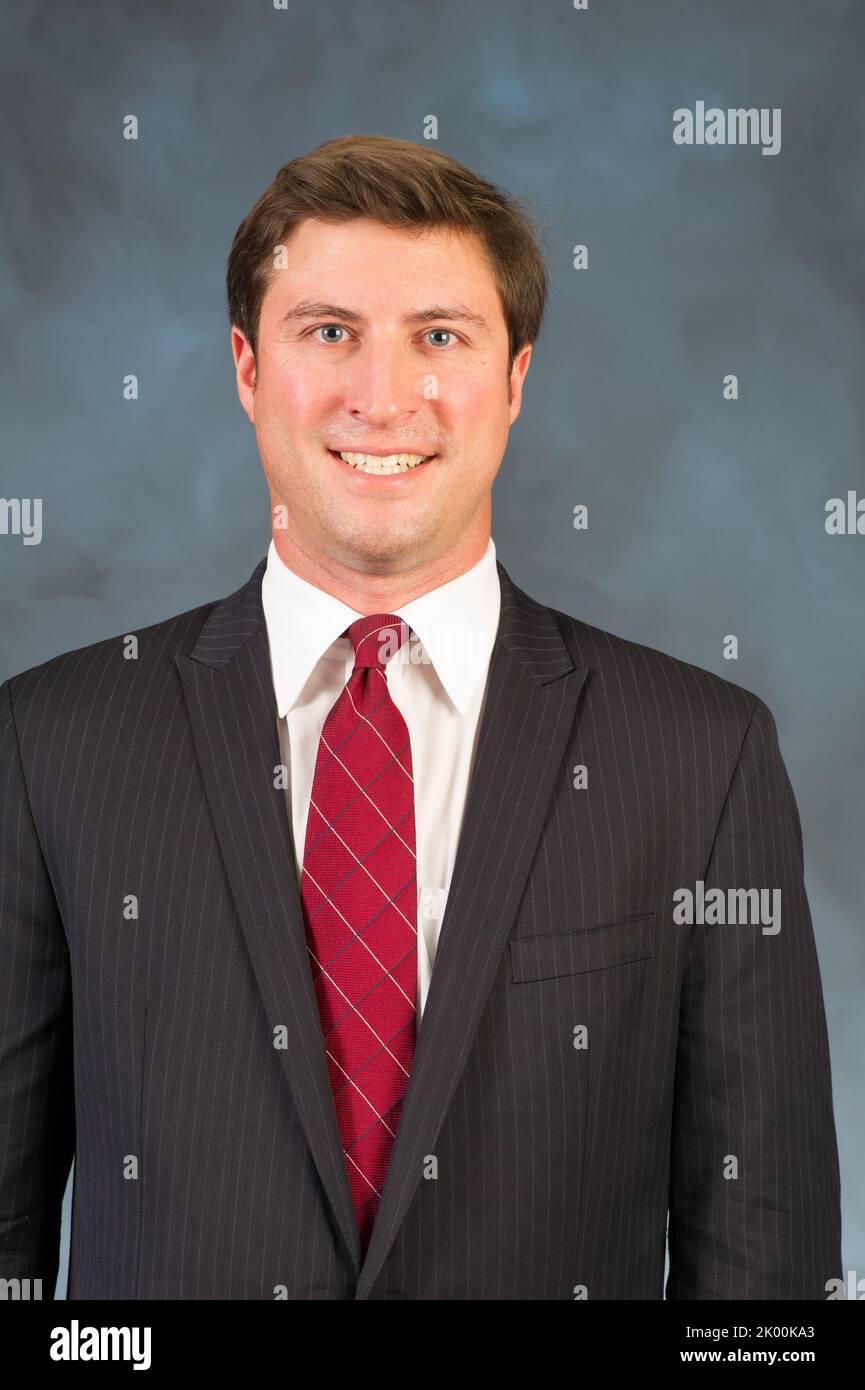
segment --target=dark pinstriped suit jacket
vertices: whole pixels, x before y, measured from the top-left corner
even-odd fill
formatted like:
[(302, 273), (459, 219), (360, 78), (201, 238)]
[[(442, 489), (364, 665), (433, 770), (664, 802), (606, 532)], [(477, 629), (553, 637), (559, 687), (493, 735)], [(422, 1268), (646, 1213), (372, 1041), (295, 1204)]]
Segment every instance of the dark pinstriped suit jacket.
[[(138, 659), (125, 661), (120, 637), (59, 656), (0, 686), (2, 812), (0, 906), (0, 1275), (55, 1280), (62, 1190), (75, 1149), (70, 1299), (662, 1299), (668, 1208), (671, 1299), (823, 1299), (827, 1279), (841, 1277), (839, 1184), (825, 1015), (803, 874), (800, 822), (769, 710), (757, 696), (710, 673), (542, 606), (513, 585), (501, 564), (502, 610), (460, 843), (415, 1060), (372, 1243), (362, 1263), (307, 957), (284, 792), (273, 784), (280, 749), (260, 591), (264, 560), (235, 594), (140, 631)], [(782, 889), (782, 930), (769, 936), (756, 925), (673, 925), (673, 891), (715, 886)], [(588, 788), (574, 789), (575, 765), (587, 766)]]

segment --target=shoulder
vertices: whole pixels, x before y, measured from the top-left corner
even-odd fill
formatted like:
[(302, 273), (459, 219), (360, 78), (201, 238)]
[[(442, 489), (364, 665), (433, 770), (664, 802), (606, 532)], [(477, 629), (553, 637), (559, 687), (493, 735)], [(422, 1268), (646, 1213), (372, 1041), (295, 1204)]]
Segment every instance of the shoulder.
[(679, 737), (690, 734), (696, 746), (708, 739), (741, 746), (752, 723), (762, 725), (771, 736), (775, 730), (773, 715), (759, 694), (731, 679), (669, 653), (593, 625), (557, 609), (548, 609), (577, 668), (587, 668), (586, 698), (593, 703), (595, 715), (621, 726), (630, 721), (654, 728), (675, 730)]
[(91, 715), (100, 704), (108, 708), (121, 693), (129, 694), (130, 683), (139, 684), (139, 694), (156, 697), (176, 675), (175, 656), (192, 648), (217, 599), (141, 628), (130, 628), (94, 643), (69, 650), (12, 676), (3, 683), (4, 703), (19, 724), (74, 717), (78, 711), (85, 710)]

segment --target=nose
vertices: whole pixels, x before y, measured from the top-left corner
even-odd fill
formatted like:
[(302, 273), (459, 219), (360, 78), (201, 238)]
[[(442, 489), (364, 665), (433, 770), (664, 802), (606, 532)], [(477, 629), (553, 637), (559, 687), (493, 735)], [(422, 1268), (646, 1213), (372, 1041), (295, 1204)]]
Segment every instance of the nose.
[(354, 357), (346, 385), (345, 407), (353, 417), (371, 427), (382, 428), (409, 418), (415, 413), (421, 400), (421, 381), (416, 364), (411, 361), (410, 349), (394, 334), (365, 342)]

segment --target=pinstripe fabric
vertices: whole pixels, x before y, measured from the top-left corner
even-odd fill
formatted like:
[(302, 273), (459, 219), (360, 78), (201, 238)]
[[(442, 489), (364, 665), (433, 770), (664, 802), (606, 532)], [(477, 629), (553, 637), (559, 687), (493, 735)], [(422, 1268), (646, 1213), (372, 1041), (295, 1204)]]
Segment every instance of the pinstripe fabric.
[[(826, 1027), (814, 938), (803, 885), (800, 823), (769, 710), (755, 695), (712, 674), (539, 605), (515, 586), (499, 563), (502, 609), (470, 790), (433, 976), (382, 1201), (365, 1261), (361, 1260), (309, 969), (284, 796), (260, 591), (264, 560), (235, 595), (140, 631), (138, 660), (124, 660), (121, 637), (60, 656), (0, 686), (0, 1275), (55, 1279), (62, 1184), (76, 1143), (70, 1298), (555, 1299), (662, 1298), (666, 1215), (670, 1208), (670, 1298), (818, 1299), (841, 1270), (838, 1172)], [(775, 937), (750, 926), (674, 926), (672, 893), (695, 884), (781, 888), (784, 920)], [(574, 789), (575, 765), (587, 767), (588, 787)], [(722, 1176), (732, 1154), (739, 1177)]]

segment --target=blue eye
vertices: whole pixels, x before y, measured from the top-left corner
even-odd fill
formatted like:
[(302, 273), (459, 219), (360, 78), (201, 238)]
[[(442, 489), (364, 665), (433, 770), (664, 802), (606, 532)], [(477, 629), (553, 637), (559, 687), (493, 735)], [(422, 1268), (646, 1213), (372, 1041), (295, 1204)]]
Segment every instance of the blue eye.
[[(431, 338), (435, 335), (439, 335), (439, 342), (433, 342), (433, 346), (444, 348), (450, 346), (451, 341), (456, 340), (456, 336), (452, 330), (436, 329), (428, 331), (427, 336)], [(343, 325), (334, 323), (316, 326), (311, 332), (319, 334), (330, 333), (344, 335), (347, 331)], [(320, 341), (336, 345), (345, 341), (345, 337), (337, 337), (321, 338)], [(449, 341), (442, 342), (441, 337)]]

